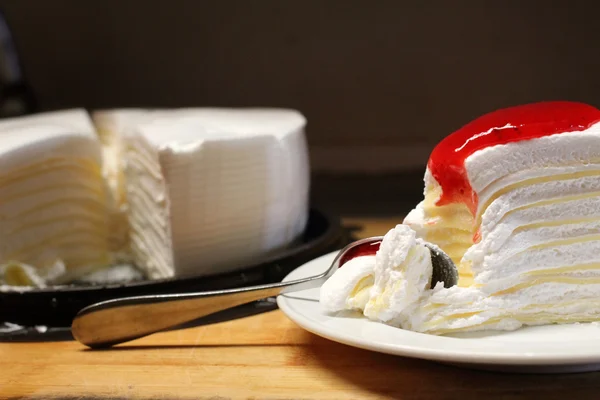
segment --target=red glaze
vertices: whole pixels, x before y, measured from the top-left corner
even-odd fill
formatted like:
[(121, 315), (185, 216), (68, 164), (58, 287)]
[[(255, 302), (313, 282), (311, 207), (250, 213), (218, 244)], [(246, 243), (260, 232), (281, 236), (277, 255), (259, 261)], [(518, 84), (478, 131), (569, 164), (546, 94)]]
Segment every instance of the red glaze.
[(465, 166), (465, 160), (476, 151), (491, 146), (542, 137), (560, 133), (585, 130), (600, 120), (600, 110), (582, 103), (561, 101), (535, 103), (503, 109), (481, 116), (453, 133), (440, 142), (433, 151), (428, 162), (428, 167), (433, 176), (442, 187), (442, 195), (436, 204), (440, 206), (453, 203), (461, 202), (466, 204), (474, 215), (476, 211), (478, 199), (469, 182)]
[(380, 247), (381, 241), (377, 241), (375, 242), (368, 242), (354, 247), (344, 254), (340, 260), (339, 267), (340, 267), (352, 259), (362, 256), (370, 256), (376, 254)]

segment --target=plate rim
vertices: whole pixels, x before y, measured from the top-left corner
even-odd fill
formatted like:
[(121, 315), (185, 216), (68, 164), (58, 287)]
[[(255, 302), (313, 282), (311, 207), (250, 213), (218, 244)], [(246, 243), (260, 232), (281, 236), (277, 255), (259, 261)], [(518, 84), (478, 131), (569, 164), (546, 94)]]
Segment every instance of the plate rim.
[[(499, 352), (495, 351), (485, 352), (468, 352), (436, 347), (432, 348), (427, 348), (399, 343), (392, 344), (379, 341), (368, 341), (356, 335), (338, 331), (307, 316), (295, 310), (294, 304), (305, 300), (291, 297), (284, 295), (277, 296), (277, 303), (280, 310), (291, 320), (302, 328), (314, 334), (336, 342), (371, 351), (399, 356), (450, 363), (515, 366), (566, 366), (600, 364), (600, 345), (597, 351), (586, 354), (550, 353), (533, 353)], [(315, 263), (324, 263), (324, 269), (329, 263), (324, 261), (334, 258), (338, 251), (334, 251), (316, 258), (297, 268), (284, 278), (283, 282), (301, 277), (302, 270)], [(465, 340), (476, 340), (476, 338), (464, 338), (430, 335), (396, 328), (363, 318), (362, 321), (366, 324), (377, 324), (388, 329), (398, 329), (410, 336), (417, 335), (425, 335), (431, 337), (434, 342), (438, 338)]]

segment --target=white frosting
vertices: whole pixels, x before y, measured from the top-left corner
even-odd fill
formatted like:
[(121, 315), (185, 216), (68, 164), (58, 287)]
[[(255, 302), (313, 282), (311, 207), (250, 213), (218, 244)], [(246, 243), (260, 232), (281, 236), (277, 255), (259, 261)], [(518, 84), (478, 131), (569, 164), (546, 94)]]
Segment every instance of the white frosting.
[(137, 264), (147, 266), (152, 277), (199, 275), (230, 271), (261, 259), (271, 252), (289, 244), (300, 236), (307, 222), (309, 179), (307, 150), (304, 134), (305, 118), (295, 111), (272, 109), (207, 109), (168, 110), (115, 110), (96, 113), (95, 120), (100, 127), (121, 138), (121, 153), (117, 158), (124, 160), (124, 175), (112, 171), (113, 187), (126, 187), (128, 208), (126, 212), (130, 222), (133, 254)]
[(346, 310), (358, 310), (363, 311), (370, 297), (370, 293), (373, 283), (373, 279), (375, 264), (375, 256), (362, 256), (350, 260), (335, 272), (322, 286), (320, 290), (320, 302), (324, 310), (328, 312), (336, 312)]
[(31, 116), (0, 120), (0, 168), (4, 171), (31, 164), (32, 160), (41, 160), (49, 158), (66, 156), (73, 157), (76, 153), (81, 158), (89, 158), (100, 164), (101, 158), (100, 147), (97, 142), (95, 132), (89, 117), (84, 109), (75, 109), (58, 112), (44, 113)]
[(432, 217), (428, 215), (425, 209), (424, 205), (424, 201), (420, 201), (412, 210), (411, 209), (404, 219), (403, 223), (409, 226), (417, 232), (420, 236), (424, 236), (423, 232), (429, 231), (435, 227), (435, 224), (440, 218), (436, 216)]
[(569, 132), (523, 141), (488, 147), (474, 153), (465, 160), (465, 165), (471, 185), (477, 193), (499, 178), (521, 171), (533, 169), (541, 169), (554, 166), (563, 166), (567, 165), (596, 163), (600, 162), (600, 148), (597, 143), (600, 136), (600, 122), (582, 131)]

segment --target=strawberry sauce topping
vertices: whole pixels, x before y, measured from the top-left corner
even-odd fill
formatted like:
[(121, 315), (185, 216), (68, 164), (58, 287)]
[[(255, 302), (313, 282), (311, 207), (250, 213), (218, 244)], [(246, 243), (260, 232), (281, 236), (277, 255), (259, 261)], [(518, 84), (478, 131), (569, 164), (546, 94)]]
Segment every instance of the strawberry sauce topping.
[(440, 206), (460, 202), (465, 203), (474, 214), (476, 212), (478, 199), (469, 182), (465, 165), (465, 160), (476, 151), (492, 146), (547, 136), (566, 132), (581, 131), (585, 130), (600, 120), (600, 110), (586, 104), (574, 102), (560, 101), (535, 103), (502, 109), (484, 115), (467, 124), (444, 139), (436, 146), (431, 155), (428, 163), (428, 167), (433, 176), (442, 187), (442, 195), (436, 204)]
[(375, 256), (380, 247), (381, 241), (375, 241), (371, 242), (364, 243), (352, 248), (346, 253), (342, 257), (339, 262), (339, 267), (351, 260), (358, 257), (365, 256)]

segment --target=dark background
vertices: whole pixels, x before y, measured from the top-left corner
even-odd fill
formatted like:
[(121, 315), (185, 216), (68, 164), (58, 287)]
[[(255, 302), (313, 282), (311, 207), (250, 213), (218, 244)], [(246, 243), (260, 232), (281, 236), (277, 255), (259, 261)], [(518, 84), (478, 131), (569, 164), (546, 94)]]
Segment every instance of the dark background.
[(422, 190), (421, 176), (429, 153), (438, 140), (478, 115), (497, 108), (527, 102), (556, 99), (578, 100), (600, 106), (600, 2), (590, 1), (355, 1), (266, 0), (262, 1), (24, 0), (0, 0), (16, 41), (30, 83), (43, 109), (83, 106), (90, 108), (130, 106), (272, 106), (297, 108), (307, 116), (309, 123), (307, 131), (317, 194), (331, 188), (331, 174), (353, 174), (346, 187), (329, 194), (350, 195), (357, 186), (368, 185), (372, 173), (388, 176), (375, 189), (401, 200), (419, 198)]

